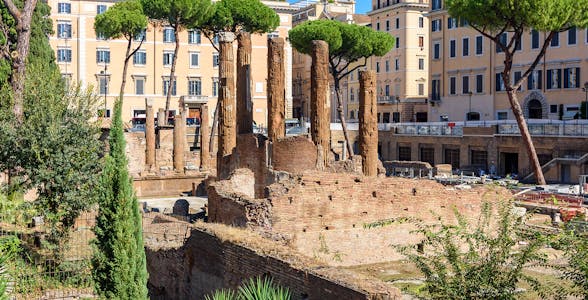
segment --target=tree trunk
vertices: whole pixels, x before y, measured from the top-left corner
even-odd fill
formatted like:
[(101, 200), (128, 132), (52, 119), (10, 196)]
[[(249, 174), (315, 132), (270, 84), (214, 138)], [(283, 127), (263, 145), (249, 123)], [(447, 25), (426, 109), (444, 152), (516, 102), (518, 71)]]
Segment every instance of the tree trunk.
[(237, 130), (238, 134), (245, 134), (253, 132), (253, 127), (251, 91), (251, 57), (252, 51), (251, 38), (251, 34), (247, 32), (241, 32), (237, 38), (238, 45), (237, 54)]
[[(132, 43), (132, 39), (129, 39), (128, 42), (126, 50), (124, 63), (122, 77), (121, 85), (119, 94), (119, 98), (121, 102), (123, 102), (124, 92), (124, 91), (126, 84), (126, 78), (128, 67), (128, 62), (130, 58), (130, 55)], [(121, 105), (121, 110), (122, 108), (122, 103)]]
[(17, 23), (16, 27), (17, 33), (17, 55), (13, 58), (12, 65), (11, 87), (13, 91), (14, 101), (13, 112), (18, 123), (22, 123), (24, 102), (24, 90), (26, 75), (26, 60), (28, 56), (30, 40), (32, 16), (38, 0), (31, 0), (25, 1), (23, 12), (20, 11), (11, 0), (2, 0)]
[(336, 94), (337, 104), (337, 109), (339, 117), (340, 118), (346, 144), (347, 150), (349, 154), (347, 159), (351, 159), (354, 154), (352, 145), (350, 142), (346, 124), (345, 114), (343, 110), (342, 97), (340, 88), (340, 84), (339, 80), (335, 79), (334, 81), (334, 85)]
[(531, 162), (531, 166), (535, 174), (537, 184), (542, 185), (546, 184), (542, 169), (540, 164), (538, 158), (530, 133), (520, 105), (516, 96), (516, 90), (507, 90), (507, 93), (511, 107), (519, 128), (521, 136), (526, 148), (528, 156)]
[(174, 28), (175, 45), (174, 54), (171, 67), (168, 88), (166, 98), (165, 119), (166, 117), (165, 124), (169, 124), (169, 110), (172, 92), (173, 84), (174, 86), (175, 71), (177, 59), (177, 55), (179, 51), (180, 46), (179, 33), (179, 27), (177, 24)]

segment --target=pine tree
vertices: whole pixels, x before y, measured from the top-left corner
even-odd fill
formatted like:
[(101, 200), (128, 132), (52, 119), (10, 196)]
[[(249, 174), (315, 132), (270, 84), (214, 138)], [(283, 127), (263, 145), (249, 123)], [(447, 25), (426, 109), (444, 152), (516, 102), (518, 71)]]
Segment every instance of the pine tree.
[(94, 245), (93, 269), (94, 285), (98, 294), (107, 299), (147, 299), (147, 277), (145, 252), (143, 245), (141, 219), (137, 201), (132, 189), (132, 183), (128, 173), (121, 109), (122, 105), (120, 99), (115, 103), (114, 116), (109, 136), (110, 152), (106, 157), (105, 164), (101, 179), (101, 187), (99, 203), (99, 212), (94, 230), (96, 237)]

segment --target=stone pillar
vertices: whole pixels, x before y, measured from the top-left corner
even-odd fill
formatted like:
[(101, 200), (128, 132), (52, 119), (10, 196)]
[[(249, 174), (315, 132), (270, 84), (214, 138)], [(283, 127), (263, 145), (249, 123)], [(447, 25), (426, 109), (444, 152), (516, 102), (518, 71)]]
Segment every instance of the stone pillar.
[(232, 153), (236, 145), (236, 113), (235, 92), (234, 65), (233, 42), (235, 38), (235, 34), (228, 32), (219, 33), (219, 67), (220, 89), (218, 101), (220, 101), (218, 146), (217, 157), (217, 178), (222, 179), (227, 178), (230, 173), (230, 168), (228, 158)]
[(312, 49), (311, 56), (312, 60), (311, 73), (311, 136), (314, 143), (321, 148), (322, 152), (320, 156), (322, 156), (322, 165), (326, 167), (328, 160), (328, 156), (330, 148), (330, 105), (329, 96), (330, 92), (329, 81), (329, 53), (328, 44), (323, 41), (315, 41), (312, 41)]
[(146, 158), (145, 162), (147, 170), (152, 170), (155, 166), (155, 126), (153, 104), (153, 99), (146, 99), (146, 128), (145, 132), (146, 138)]
[(241, 32), (237, 38), (238, 45), (237, 52), (237, 130), (238, 134), (245, 134), (253, 132), (253, 107), (251, 93), (251, 57), (252, 53), (251, 34), (246, 32)]
[(209, 127), (209, 114), (207, 105), (201, 105), (201, 113), (200, 136), (200, 169), (205, 170), (209, 169), (210, 160), (209, 141), (210, 132)]
[(178, 113), (175, 117), (174, 122), (173, 145), (173, 163), (175, 171), (180, 173), (184, 173), (185, 160), (184, 156), (185, 152), (186, 137), (185, 132), (185, 122), (184, 115)]
[(270, 141), (275, 141), (285, 136), (285, 79), (284, 56), (284, 42), (283, 38), (270, 38), (268, 41), (268, 73), (267, 96), (268, 118), (268, 137)]
[(373, 71), (360, 71), (359, 112), (359, 151), (362, 158), (362, 169), (364, 175), (373, 177), (377, 176), (378, 156), (378, 125), (377, 127), (376, 75)]
[(158, 124), (159, 127), (164, 126), (168, 123), (164, 120), (166, 119), (165, 114), (165, 109), (163, 108), (159, 108), (157, 116)]

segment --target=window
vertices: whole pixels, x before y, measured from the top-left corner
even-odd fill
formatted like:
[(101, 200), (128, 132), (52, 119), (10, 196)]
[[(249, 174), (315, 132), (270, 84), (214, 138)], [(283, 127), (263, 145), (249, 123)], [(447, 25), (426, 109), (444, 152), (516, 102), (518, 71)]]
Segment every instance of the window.
[(450, 40), (449, 47), (449, 56), (450, 58), (454, 58), (456, 55), (456, 41), (454, 40)]
[(577, 38), (576, 27), (572, 27), (567, 31), (568, 35), (568, 45), (576, 45), (577, 41)]
[(174, 57), (174, 53), (172, 52), (164, 52), (163, 55), (163, 65), (166, 66), (171, 66), (173, 63)]
[(423, 83), (419, 83), (418, 86), (418, 94), (419, 96), (423, 96), (424, 94), (424, 85)]
[(99, 84), (99, 93), (102, 95), (107, 95), (108, 93), (108, 77), (106, 76), (101, 76), (98, 78)]
[(432, 10), (438, 10), (442, 8), (442, 0), (433, 0), (432, 3)]
[(213, 67), (218, 67), (219, 63), (219, 55), (218, 53), (214, 53), (213, 56)]
[(106, 40), (105, 34), (101, 32), (96, 32), (96, 39), (99, 40)]
[(194, 68), (199, 67), (199, 53), (197, 52), (190, 52), (190, 67)]
[(59, 3), (58, 4), (58, 13), (66, 14), (70, 14), (71, 12), (71, 4), (69, 3), (65, 3), (61, 2)]
[(558, 106), (557, 104), (553, 104), (551, 105), (550, 106), (550, 113), (557, 113), (558, 111)]
[(423, 36), (419, 36), (418, 39), (418, 47), (423, 48), (424, 46), (424, 38)]
[(515, 44), (515, 50), (518, 51), (522, 51), (522, 41), (523, 37), (521, 36), (520, 38), (516, 39)]
[(390, 96), (390, 87), (391, 86), (387, 85), (385, 87), (385, 96)]
[(476, 55), (482, 55), (483, 53), (483, 36), (477, 36), (476, 39)]
[(188, 31), (188, 43), (191, 44), (200, 44), (201, 42), (201, 34), (199, 30), (192, 30)]
[(507, 120), (508, 118), (508, 112), (502, 111), (504, 112), (497, 112), (497, 120)]
[(400, 28), (400, 20), (401, 19), (397, 18), (395, 20), (395, 28), (398, 29)]
[(355, 93), (353, 88), (354, 87), (350, 88), (350, 102), (354, 102), (355, 100)]
[(376, 72), (379, 73), (380, 71), (380, 63), (378, 62), (376, 62)]
[(451, 18), (450, 16), (447, 20), (447, 28), (450, 29), (456, 28), (457, 26), (456, 18)]
[(143, 29), (141, 32), (134, 37), (134, 41), (139, 42), (143, 41), (144, 43), (146, 40), (146, 29)]
[(541, 89), (542, 87), (542, 70), (535, 70), (531, 73), (530, 73), (527, 79), (527, 86), (528, 90)]
[(444, 162), (446, 164), (451, 164), (452, 168), (455, 169), (459, 169), (460, 167), (459, 160), (460, 162), (460, 150), (458, 149), (445, 149)]
[[(167, 96), (169, 88), (170, 81), (169, 77), (164, 77), (163, 82), (163, 95), (166, 96)], [(173, 80), (172, 84), (171, 95), (174, 96), (176, 95), (176, 80)]]
[(551, 47), (559, 47), (559, 32), (558, 32), (554, 33), (554, 34), (550, 44)]
[(395, 69), (397, 72), (400, 68), (399, 58), (395, 58)]
[(503, 51), (502, 47), (498, 44), (500, 44), (506, 47), (507, 45), (508, 35), (505, 31), (500, 37), (499, 42), (501, 43), (497, 44), (496, 45), (496, 53), (502, 53)]
[(96, 62), (99, 63), (110, 63), (110, 51), (107, 49), (97, 49), (96, 54)]
[(437, 59), (436, 60), (440, 59), (440, 42), (435, 42), (433, 46), (433, 59)]
[(433, 32), (441, 31), (442, 23), (441, 19), (436, 19), (431, 22), (432, 33)]
[(450, 81), (449, 94), (451, 95), (455, 95), (456, 93), (456, 77), (450, 77)]
[(392, 121), (395, 123), (399, 123), (400, 121), (400, 112), (393, 112), (392, 115)]
[(468, 94), (470, 93), (469, 84), (469, 76), (462, 76), (462, 94)]
[(468, 39), (467, 37), (462, 39), (462, 55), (465, 56), (469, 56), (469, 37)]
[(71, 62), (72, 58), (72, 53), (71, 49), (67, 48), (59, 48), (57, 51), (57, 61), (60, 62)]
[(423, 70), (425, 69), (424, 64), (425, 64), (425, 60), (423, 58), (419, 58), (418, 62), (418, 66), (419, 70)]
[(350, 111), (349, 116), (349, 118), (350, 120), (355, 119), (355, 113), (354, 115), (355, 112), (354, 111)]
[(189, 78), (188, 81), (188, 95), (194, 96), (195, 95), (201, 95), (202, 90), (201, 89), (202, 84), (201, 83), (201, 79), (199, 78)]
[(398, 160), (401, 161), (411, 161), (411, 147), (409, 146), (399, 146), (398, 149)]
[(420, 150), (420, 161), (429, 163), (433, 166), (435, 165), (434, 162), (434, 148), (424, 147), (423, 146)]
[(217, 97), (218, 96), (219, 86), (219, 81), (217, 77), (213, 77), (212, 80), (212, 95), (213, 97)]
[(172, 28), (165, 28), (163, 31), (163, 42), (166, 43), (171, 43), (175, 42), (175, 38), (174, 29)]
[(397, 49), (400, 48), (400, 38), (398, 37), (396, 37), (396, 43), (395, 44), (397, 45), (395, 45)]
[(505, 91), (505, 84), (503, 78), (502, 73), (496, 73), (495, 88), (496, 91)]
[(107, 6), (105, 5), (97, 5), (97, 13), (98, 15), (103, 13), (107, 10)]
[(390, 123), (390, 113), (388, 112), (384, 112), (382, 115), (382, 123)]
[(483, 93), (483, 82), (484, 76), (482, 74), (478, 74), (477, 76), (476, 74), (476, 93)]
[(424, 19), (423, 17), (419, 17), (418, 22), (419, 26), (418, 24), (419, 28), (424, 28)]
[(67, 39), (72, 37), (72, 30), (71, 23), (67, 22), (61, 22), (57, 24), (57, 28), (58, 38)]
[(376, 30), (379, 31), (380, 31), (380, 24), (378, 21), (376, 24)]
[(144, 50), (140, 50), (136, 52), (133, 57), (133, 64), (136, 65), (145, 65), (146, 63), (146, 51)]
[(475, 150), (471, 150), (471, 159), (470, 161), (472, 165), (480, 166), (486, 169), (487, 163), (488, 152), (487, 151)]
[(135, 94), (138, 95), (144, 95), (145, 77), (139, 76), (140, 77), (135, 77)]
[(438, 79), (433, 79), (431, 83), (431, 87), (432, 95), (431, 94), (432, 100), (440, 100), (440, 80)]
[(388, 72), (390, 71), (390, 65), (389, 60), (386, 60), (385, 63), (385, 71)]
[(547, 70), (547, 84), (546, 88), (549, 89), (557, 89), (561, 87), (561, 69), (550, 69), (552, 70)]
[[(520, 71), (515, 71), (514, 74), (514, 80), (513, 84), (515, 84), (520, 80), (522, 76), (522, 72)], [(517, 90), (518, 91), (522, 91), (522, 83)]]
[(390, 31), (390, 21), (388, 20), (386, 20), (386, 31)]
[(579, 88), (580, 79), (579, 77), (580, 73), (580, 69), (578, 68), (567, 68), (565, 69), (564, 70), (564, 88)]
[(539, 47), (539, 33), (538, 31), (533, 29), (531, 32), (531, 49), (538, 49)]

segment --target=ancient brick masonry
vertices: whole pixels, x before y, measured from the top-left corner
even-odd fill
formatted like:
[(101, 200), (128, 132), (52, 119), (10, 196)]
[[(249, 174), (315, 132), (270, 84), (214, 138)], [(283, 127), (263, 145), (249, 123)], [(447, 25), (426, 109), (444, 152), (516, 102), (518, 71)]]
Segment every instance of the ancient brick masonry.
[(208, 105), (201, 105), (201, 114), (200, 137), (200, 169), (205, 170), (209, 169), (210, 165), (209, 139), (210, 134), (209, 123), (209, 118)]
[(376, 94), (376, 74), (372, 71), (360, 71), (360, 78), (359, 111), (359, 149), (363, 164), (363, 172), (365, 176), (377, 176), (378, 172), (378, 152), (377, 154), (378, 140), (377, 111)]
[(220, 102), (219, 119), (219, 137), (217, 156), (217, 178), (222, 179), (227, 177), (231, 170), (228, 161), (236, 145), (236, 113), (235, 90), (234, 65), (233, 42), (235, 38), (235, 34), (228, 32), (219, 33), (220, 55), (219, 59), (220, 89), (218, 102)]
[(153, 99), (146, 99), (146, 126), (145, 130), (146, 138), (146, 149), (145, 151), (146, 155), (145, 164), (147, 170), (153, 170), (155, 166), (155, 151), (156, 153), (155, 144), (155, 124), (154, 120)]
[(268, 137), (270, 141), (275, 141), (285, 136), (285, 96), (284, 92), (285, 88), (284, 48), (284, 42), (283, 38), (272, 38), (268, 40), (268, 83), (267, 87), (268, 103)]
[(312, 41), (312, 51), (311, 55), (312, 59), (311, 74), (311, 134), (313, 142), (321, 148), (322, 161), (317, 163), (322, 163), (323, 167), (327, 165), (330, 146), (330, 105), (329, 96), (330, 92), (329, 83), (329, 49), (328, 44), (324, 41)]
[(246, 32), (240, 32), (237, 38), (238, 45), (237, 56), (237, 117), (237, 130), (238, 134), (252, 133), (253, 116), (252, 113), (251, 84), (251, 57), (252, 51), (251, 38), (251, 34)]

